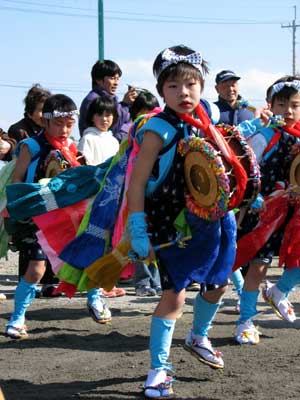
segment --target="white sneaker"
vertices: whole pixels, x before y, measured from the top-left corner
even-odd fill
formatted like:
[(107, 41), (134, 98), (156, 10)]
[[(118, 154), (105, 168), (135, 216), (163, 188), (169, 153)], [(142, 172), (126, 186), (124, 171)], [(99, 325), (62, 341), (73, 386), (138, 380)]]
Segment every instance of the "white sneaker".
[(104, 300), (99, 297), (95, 303), (91, 304), (87, 303), (87, 306), (90, 314), (94, 321), (101, 324), (104, 324), (111, 321), (111, 313)]
[(223, 354), (220, 351), (214, 350), (209, 339), (205, 336), (195, 335), (190, 331), (185, 340), (184, 348), (197, 358), (200, 361), (211, 367), (220, 369), (224, 368)]
[(237, 325), (235, 333), (235, 340), (240, 344), (258, 344), (260, 340), (261, 339), (259, 337), (260, 333), (254, 325), (251, 319), (250, 319), (245, 322), (238, 325)]
[(280, 291), (276, 285), (266, 281), (266, 285), (262, 292), (263, 297), (266, 302), (271, 305), (274, 311), (278, 317), (292, 323), (296, 320), (296, 316), (292, 305), (287, 298), (284, 293)]

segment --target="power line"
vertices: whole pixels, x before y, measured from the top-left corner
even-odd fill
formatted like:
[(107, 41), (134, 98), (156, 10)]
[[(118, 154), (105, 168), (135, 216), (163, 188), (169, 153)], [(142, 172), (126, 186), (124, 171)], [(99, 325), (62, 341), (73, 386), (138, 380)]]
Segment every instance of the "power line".
[[(8, 0), (1, 0), (7, 3), (10, 3), (22, 5), (35, 5), (43, 7), (47, 7), (54, 8), (52, 7), (61, 8), (75, 10), (84, 11), (88, 11), (92, 9), (88, 8), (84, 8), (68, 6), (60, 5), (62, 4), (57, 5), (53, 4), (36, 2), (32, 1), (26, 1)], [(97, 9), (93, 9), (91, 10), (95, 10)]]
[[(70, 92), (77, 93), (86, 93), (86, 90), (75, 89), (67, 88), (55, 87), (51, 87), (51, 90), (54, 91)], [(33, 85), (26, 85), (8, 84), (4, 84), (0, 83), (0, 87), (14, 88), (19, 89), (28, 89)], [(47, 86), (52, 86), (50, 85), (44, 85)]]
[[(262, 24), (264, 25), (279, 24), (283, 21), (261, 20), (230, 20), (214, 18), (197, 18), (189, 16), (175, 16), (156, 14), (149, 14), (133, 12), (119, 11), (105, 10), (105, 14), (109, 13), (114, 14), (129, 15), (128, 17), (116, 16), (112, 15), (112, 16), (105, 15), (105, 19), (114, 20), (136, 22), (165, 23), (169, 23), (176, 24), (174, 23), (189, 24), (200, 24), (239, 25), (257, 25)], [(79, 14), (38, 9), (0, 6), (0, 8), (8, 10), (44, 14), (51, 15), (57, 15), (84, 18), (97, 18), (97, 15), (87, 14)], [(51, 8), (58, 7), (52, 4), (42, 4), (28, 1), (22, 2), (14, 0), (1, 0), (7, 2), (22, 5), (34, 5), (45, 6)], [(58, 6), (61, 8), (82, 11), (97, 11), (92, 9), (64, 6)], [(139, 18), (130, 17), (131, 14)], [(147, 18), (140, 18), (145, 17)]]

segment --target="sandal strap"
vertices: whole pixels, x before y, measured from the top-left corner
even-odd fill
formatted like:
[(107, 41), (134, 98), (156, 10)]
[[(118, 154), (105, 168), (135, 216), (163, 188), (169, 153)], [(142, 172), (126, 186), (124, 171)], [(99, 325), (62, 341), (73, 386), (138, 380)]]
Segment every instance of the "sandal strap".
[(205, 350), (212, 354), (213, 355), (217, 354), (216, 353), (216, 351), (203, 345), (201, 345), (196, 342), (193, 344), (197, 346), (195, 347), (201, 348), (199, 349)]

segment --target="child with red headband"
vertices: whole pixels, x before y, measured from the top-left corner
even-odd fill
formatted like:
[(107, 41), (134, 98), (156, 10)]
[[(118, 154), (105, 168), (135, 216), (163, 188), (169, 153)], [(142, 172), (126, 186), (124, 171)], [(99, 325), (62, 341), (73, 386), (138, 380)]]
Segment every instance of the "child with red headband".
[[(62, 94), (58, 94), (49, 97), (45, 102), (43, 108), (43, 116), (45, 123), (45, 130), (35, 137), (26, 139), (20, 142), (16, 150), (18, 157), (12, 179), (12, 183), (23, 182), (36, 182), (45, 177), (46, 171), (46, 158), (52, 152), (59, 152), (69, 167), (75, 167), (81, 165), (82, 154), (78, 154), (76, 145), (70, 138), (78, 113), (77, 107), (71, 98)], [(25, 321), (25, 312), (34, 299), (37, 285), (45, 273), (47, 257), (38, 242), (36, 234), (37, 228), (31, 220), (27, 221), (16, 221), (14, 239), (18, 249), (26, 248), (31, 256), (27, 270), (17, 286), (15, 293), (15, 304), (14, 311), (6, 327), (6, 336), (15, 339), (23, 339), (28, 337)], [(111, 315), (100, 295), (99, 290), (93, 289), (88, 292), (88, 307), (95, 322), (104, 323), (111, 320)]]

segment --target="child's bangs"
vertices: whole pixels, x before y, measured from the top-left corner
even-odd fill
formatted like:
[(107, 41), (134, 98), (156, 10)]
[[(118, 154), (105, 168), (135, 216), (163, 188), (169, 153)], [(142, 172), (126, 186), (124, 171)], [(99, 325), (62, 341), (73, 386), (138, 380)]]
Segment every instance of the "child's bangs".
[(287, 100), (291, 99), (289, 98), (291, 97), (298, 93), (299, 93), (295, 88), (288, 86), (284, 86), (279, 92), (274, 94), (272, 100), (272, 104), (274, 103), (275, 99), (278, 101)]
[(179, 77), (185, 79), (193, 79), (201, 81), (203, 80), (200, 71), (193, 66), (189, 64), (185, 63), (179, 63), (171, 66), (169, 70), (169, 75), (167, 79), (170, 80), (175, 79)]

